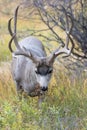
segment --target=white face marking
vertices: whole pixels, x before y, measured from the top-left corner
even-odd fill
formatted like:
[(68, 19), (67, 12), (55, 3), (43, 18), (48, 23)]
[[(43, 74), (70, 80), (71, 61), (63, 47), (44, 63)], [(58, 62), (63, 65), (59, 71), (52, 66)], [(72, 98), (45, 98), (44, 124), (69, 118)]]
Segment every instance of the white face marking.
[(48, 84), (50, 80), (51, 76), (52, 75), (48, 74), (44, 76), (42, 75), (37, 75), (37, 81), (40, 85), (42, 89), (44, 87), (47, 88), (48, 86)]
[(41, 86), (42, 87), (48, 87), (49, 79), (48, 75), (44, 76), (39, 76), (39, 83)]

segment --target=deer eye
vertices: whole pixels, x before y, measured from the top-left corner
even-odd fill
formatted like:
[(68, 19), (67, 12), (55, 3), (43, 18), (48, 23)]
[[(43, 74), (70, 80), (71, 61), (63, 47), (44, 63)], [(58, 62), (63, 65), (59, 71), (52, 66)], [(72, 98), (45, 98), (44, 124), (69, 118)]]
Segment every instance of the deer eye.
[(35, 73), (38, 74), (39, 74), (39, 72), (37, 68), (35, 68)]
[(39, 73), (36, 67), (35, 69), (35, 73), (38, 74)]
[(52, 73), (53, 69), (51, 67), (48, 72), (49, 74)]
[(35, 73), (38, 74), (38, 71), (35, 70)]

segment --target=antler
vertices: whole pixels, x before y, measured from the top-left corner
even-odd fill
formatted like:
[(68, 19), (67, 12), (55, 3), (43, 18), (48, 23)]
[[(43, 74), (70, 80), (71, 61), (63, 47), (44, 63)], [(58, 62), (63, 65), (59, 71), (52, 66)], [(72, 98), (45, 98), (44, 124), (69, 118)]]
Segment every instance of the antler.
[[(61, 54), (66, 53), (64, 54), (68, 54), (62, 57), (66, 57), (70, 56), (71, 53), (74, 47), (74, 44), (72, 39), (70, 35), (73, 27), (73, 22), (71, 17), (66, 11), (64, 7), (62, 5), (62, 9), (65, 14), (66, 24), (66, 41), (65, 46), (61, 45), (58, 47), (60, 48), (58, 48), (54, 51), (53, 52), (51, 58), (51, 60), (53, 60), (58, 56)], [(69, 43), (69, 39), (72, 45), (70, 49), (68, 47)], [(69, 18), (71, 21), (71, 27), (69, 27)]]
[[(9, 42), (9, 47), (10, 51), (15, 53), (17, 55), (23, 55), (27, 57), (29, 57), (29, 55), (32, 55), (26, 51), (25, 48), (23, 49), (19, 46), (17, 36), (17, 20), (18, 10), (20, 6), (21, 5), (18, 5), (15, 11), (14, 18), (14, 32), (12, 32), (11, 25), (11, 23), (13, 19), (13, 16), (8, 22), (8, 28), (9, 32), (12, 37), (10, 41)], [(18, 51), (14, 52), (11, 46), (12, 44), (12, 43), (13, 39), (16, 47), (17, 47)]]
[[(23, 55), (30, 58), (35, 62), (39, 61), (39, 58), (38, 57), (34, 57), (30, 50), (27, 50), (27, 49), (23, 47), (24, 48), (21, 48), (18, 42), (17, 35), (17, 22), (18, 10), (20, 6), (21, 5), (18, 5), (15, 11), (14, 18), (14, 33), (11, 28), (11, 23), (13, 19), (13, 16), (8, 22), (8, 29), (11, 36), (12, 37), (9, 42), (9, 48), (12, 53), (13, 51), (15, 55)], [(15, 45), (17, 49), (18, 50), (14, 52), (11, 45), (12, 45), (12, 41), (14, 40)]]
[(21, 47), (19, 46), (16, 34), (17, 34), (16, 29), (17, 31), (17, 16), (19, 7), (18, 5), (15, 11), (14, 18), (14, 32), (12, 32), (11, 25), (11, 24), (13, 17), (8, 21), (8, 28), (9, 32), (12, 37), (10, 41), (9, 42), (9, 48), (12, 53), (13, 51), (13, 50), (11, 46), (13, 39), (14, 41), (14, 42), (17, 48), (22, 51)]
[[(10, 19), (8, 23), (8, 29), (11, 36), (12, 37), (9, 43), (9, 48), (11, 52), (13, 52), (15, 53), (14, 54), (19, 55), (23, 55), (30, 58), (34, 61), (36, 61), (36, 59), (40, 60), (38, 59), (40, 58), (36, 58), (32, 55), (31, 51), (30, 51), (25, 48), (21, 48), (19, 44), (18, 45), (17, 32), (17, 20), (18, 10), (20, 6), (21, 5), (18, 5), (15, 11), (14, 18), (14, 33), (11, 28), (11, 23), (13, 19), (13, 18)], [(68, 54), (63, 57), (65, 57), (70, 55), (74, 47), (74, 44), (72, 39), (70, 35), (73, 27), (73, 23), (72, 19), (68, 13), (66, 11), (64, 7), (62, 7), (64, 14), (65, 12), (66, 24), (66, 41), (65, 46), (62, 45), (54, 51), (53, 52), (50, 57), (49, 59), (51, 63), (52, 62), (53, 62), (55, 58), (61, 54), (66, 53), (64, 54)], [(12, 44), (13, 39), (16, 47), (17, 47), (17, 51), (16, 51), (14, 52), (13, 50), (11, 46)], [(68, 48), (69, 43), (69, 39), (71, 41), (72, 45), (71, 49)], [(71, 27), (68, 26), (70, 26), (69, 23), (69, 18), (71, 21)]]

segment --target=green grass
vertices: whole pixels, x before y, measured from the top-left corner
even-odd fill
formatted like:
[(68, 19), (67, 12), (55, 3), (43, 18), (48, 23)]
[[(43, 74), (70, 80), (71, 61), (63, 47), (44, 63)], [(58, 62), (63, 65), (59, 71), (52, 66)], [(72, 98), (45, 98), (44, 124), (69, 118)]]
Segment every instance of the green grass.
[(2, 38), (5, 40), (1, 41), (0, 42), (0, 61), (9, 61), (11, 58), (11, 54), (9, 50), (8, 45), (9, 40), (8, 35), (7, 35)]
[(0, 122), (0, 126), (2, 130), (8, 128), (12, 129), (13, 130), (39, 130), (37, 129), (46, 130), (54, 130), (59, 129), (63, 130), (67, 129), (74, 130), (86, 129), (87, 128), (86, 119), (86, 115), (83, 119), (82, 116), (80, 119), (76, 114), (72, 114), (70, 113), (71, 109), (70, 108), (62, 109), (61, 111), (61, 106), (56, 107), (53, 105), (48, 105), (48, 103), (43, 103), (42, 107), (43, 108), (39, 110), (37, 109), (34, 101), (32, 101), (32, 103), (27, 102), (24, 98), (21, 102), (16, 100), (16, 102), (14, 102), (14, 105), (10, 103), (6, 102), (2, 105), (1, 112)]

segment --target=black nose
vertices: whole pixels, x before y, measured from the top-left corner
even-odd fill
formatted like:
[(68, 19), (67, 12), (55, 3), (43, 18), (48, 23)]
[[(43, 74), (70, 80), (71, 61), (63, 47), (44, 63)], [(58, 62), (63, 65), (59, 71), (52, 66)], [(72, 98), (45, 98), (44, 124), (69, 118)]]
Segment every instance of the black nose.
[(48, 89), (48, 87), (42, 87), (41, 91), (42, 90), (43, 91), (47, 91)]

